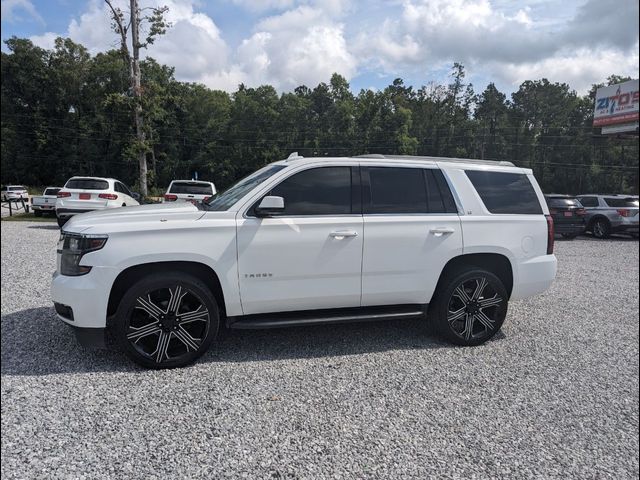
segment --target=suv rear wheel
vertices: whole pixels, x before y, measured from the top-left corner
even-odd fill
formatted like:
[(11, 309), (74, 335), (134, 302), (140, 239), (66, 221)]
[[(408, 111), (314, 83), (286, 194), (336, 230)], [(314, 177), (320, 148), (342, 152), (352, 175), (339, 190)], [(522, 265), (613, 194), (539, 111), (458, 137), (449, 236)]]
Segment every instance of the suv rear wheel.
[(596, 218), (593, 222), (591, 228), (592, 234), (597, 238), (601, 239), (605, 239), (609, 237), (611, 228), (610, 224), (608, 220), (604, 218)]
[(145, 277), (133, 285), (126, 293), (120, 302), (114, 327), (114, 340), (130, 358), (140, 365), (149, 368), (168, 368), (181, 367), (192, 363), (208, 349), (218, 332), (219, 320), (218, 306), (214, 297), (208, 288), (197, 278), (181, 272), (176, 272), (165, 275)]
[(505, 319), (508, 305), (508, 294), (501, 280), (494, 274), (486, 270), (474, 267), (470, 267), (464, 270), (457, 270), (446, 276), (441, 283), (429, 309), (429, 316), (439, 334), (453, 344), (468, 346), (480, 345), (494, 336), (500, 329)]

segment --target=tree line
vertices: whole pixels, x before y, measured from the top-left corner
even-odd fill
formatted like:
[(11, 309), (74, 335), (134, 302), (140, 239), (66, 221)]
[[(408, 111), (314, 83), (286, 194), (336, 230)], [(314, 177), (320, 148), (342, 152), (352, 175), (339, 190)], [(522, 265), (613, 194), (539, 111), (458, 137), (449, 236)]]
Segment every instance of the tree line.
[[(524, 81), (509, 98), (491, 83), (479, 93), (466, 80), (464, 66), (455, 63), (447, 84), (430, 82), (416, 89), (399, 78), (382, 90), (362, 90), (355, 95), (344, 77), (334, 73), (328, 82), (283, 93), (266, 84), (253, 89), (241, 84), (234, 93), (213, 90), (201, 84), (181, 82), (174, 78), (174, 69), (150, 58), (140, 61), (142, 101), (146, 146), (141, 153), (133, 119), (137, 100), (130, 86), (127, 63), (118, 49), (91, 56), (85, 47), (68, 39), (58, 38), (50, 51), (34, 45), (30, 40), (13, 37), (5, 42), (9, 52), (1, 52), (1, 183), (19, 183), (36, 186), (61, 185), (72, 175), (112, 176), (138, 188), (138, 158), (143, 153), (149, 166), (147, 176), (150, 193), (161, 193), (172, 179), (198, 178), (213, 181), (220, 190), (265, 164), (287, 157), (293, 150), (304, 156), (343, 156), (376, 153), (475, 158), (512, 161), (517, 165), (533, 169), (545, 192), (568, 193), (599, 192), (638, 193), (638, 140), (607, 137), (592, 127), (595, 84), (590, 93), (581, 97), (565, 83), (553, 83), (545, 79)], [(627, 79), (612, 74), (609, 85)]]

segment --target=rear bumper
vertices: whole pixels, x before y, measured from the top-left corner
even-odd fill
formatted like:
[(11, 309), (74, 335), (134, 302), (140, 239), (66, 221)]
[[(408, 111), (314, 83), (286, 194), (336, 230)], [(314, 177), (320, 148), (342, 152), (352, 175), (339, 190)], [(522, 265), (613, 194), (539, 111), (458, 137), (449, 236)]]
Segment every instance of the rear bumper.
[(31, 208), (34, 210), (40, 210), (51, 211), (55, 210), (55, 205), (33, 205), (32, 203)]
[(60, 218), (66, 218), (78, 214), (90, 212), (96, 210), (88, 209), (78, 209), (60, 208), (56, 208), (56, 215)]
[(557, 234), (579, 234), (585, 231), (586, 225), (583, 223), (554, 223), (554, 229)]
[(515, 273), (514, 286), (511, 297), (512, 300), (524, 299), (544, 292), (551, 286), (556, 276), (557, 270), (557, 260), (555, 255), (544, 255), (530, 259), (519, 264)]

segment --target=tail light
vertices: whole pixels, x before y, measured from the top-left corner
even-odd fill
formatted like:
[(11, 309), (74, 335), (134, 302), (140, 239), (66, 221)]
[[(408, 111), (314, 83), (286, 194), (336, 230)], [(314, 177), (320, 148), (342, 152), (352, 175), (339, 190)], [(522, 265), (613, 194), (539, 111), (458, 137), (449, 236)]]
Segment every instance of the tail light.
[(178, 195), (169, 194), (165, 194), (164, 197), (165, 200), (168, 201), (176, 201), (178, 197), (176, 196)]
[(585, 209), (584, 208), (580, 208), (580, 209), (575, 210), (576, 215), (581, 216), (585, 216), (587, 213)]
[(625, 217), (630, 217), (631, 215), (631, 211), (627, 209), (618, 209), (617, 212), (620, 216)]
[(71, 193), (66, 191), (61, 191), (57, 193), (57, 198), (63, 198), (70, 197), (71, 195)]
[(109, 200), (117, 200), (118, 196), (117, 194), (106, 193), (102, 193), (98, 195), (99, 198)]
[(208, 196), (204, 198), (203, 201), (204, 203), (205, 201), (205, 203), (210, 201), (213, 197), (212, 196)]
[(552, 215), (545, 215), (547, 223), (548, 236), (547, 243), (547, 254), (553, 254), (554, 249), (555, 235), (554, 221)]

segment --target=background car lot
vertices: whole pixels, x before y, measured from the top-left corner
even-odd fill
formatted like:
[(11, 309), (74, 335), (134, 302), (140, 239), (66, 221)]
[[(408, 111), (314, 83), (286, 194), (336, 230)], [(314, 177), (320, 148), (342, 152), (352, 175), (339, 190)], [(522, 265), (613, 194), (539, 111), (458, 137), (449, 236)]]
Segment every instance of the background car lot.
[(556, 243), (560, 269), (555, 284), (547, 294), (512, 305), (501, 335), (484, 346), (468, 349), (452, 347), (424, 334), (419, 323), (402, 321), (268, 331), (233, 331), (194, 367), (168, 371), (145, 371), (132, 366), (120, 353), (85, 353), (54, 316), (48, 289), (59, 231), (53, 223), (5, 222), (2, 228), (2, 477), (152, 478), (171, 477), (285, 478), (362, 477), (520, 477), (629, 478), (638, 477), (638, 240), (618, 238), (603, 241), (584, 239)]

